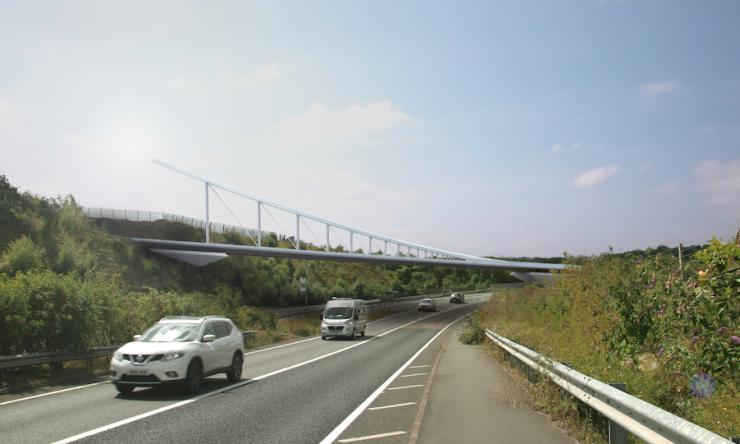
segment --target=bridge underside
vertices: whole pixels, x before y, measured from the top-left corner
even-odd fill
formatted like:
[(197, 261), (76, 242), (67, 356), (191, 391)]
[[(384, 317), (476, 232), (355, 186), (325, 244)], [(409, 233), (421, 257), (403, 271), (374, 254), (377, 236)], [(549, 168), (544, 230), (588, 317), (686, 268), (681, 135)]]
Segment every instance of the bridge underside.
[(358, 262), (395, 265), (414, 265), (456, 267), (461, 268), (496, 269), (525, 273), (530, 272), (538, 272), (547, 273), (551, 271), (564, 269), (566, 265), (558, 264), (506, 261), (486, 258), (466, 259), (435, 259), (401, 256), (393, 256), (307, 250), (211, 243), (135, 238), (131, 238), (132, 241), (157, 253), (194, 265), (201, 266), (222, 259), (228, 255), (240, 255), (245, 256), (287, 258), (313, 260), (325, 260), (347, 262)]

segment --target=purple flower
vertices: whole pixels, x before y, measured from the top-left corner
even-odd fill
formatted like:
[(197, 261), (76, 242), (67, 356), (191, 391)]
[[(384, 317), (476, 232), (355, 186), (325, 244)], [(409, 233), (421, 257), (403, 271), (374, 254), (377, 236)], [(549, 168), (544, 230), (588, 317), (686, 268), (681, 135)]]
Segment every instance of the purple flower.
[(690, 383), (690, 388), (692, 393), (695, 397), (702, 398), (708, 398), (714, 393), (715, 389), (715, 385), (714, 381), (711, 376), (702, 372), (693, 376)]
[(723, 335), (729, 331), (730, 330), (726, 327), (720, 327), (714, 332), (718, 335)]
[(699, 339), (699, 337), (697, 336), (692, 336), (691, 341), (692, 344), (696, 343)]
[(740, 337), (736, 336), (737, 335), (732, 335), (731, 338), (732, 342), (736, 345), (740, 345)]

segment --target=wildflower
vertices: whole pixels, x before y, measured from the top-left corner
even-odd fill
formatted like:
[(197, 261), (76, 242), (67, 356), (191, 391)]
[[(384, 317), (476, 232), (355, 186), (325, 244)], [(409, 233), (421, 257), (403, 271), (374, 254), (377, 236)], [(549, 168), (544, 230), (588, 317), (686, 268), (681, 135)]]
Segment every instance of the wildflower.
[(708, 271), (709, 270), (702, 270), (698, 271), (699, 278), (700, 277), (705, 277)]
[(691, 341), (692, 344), (696, 343), (699, 339), (699, 336), (692, 336)]
[(714, 393), (715, 389), (715, 383), (711, 376), (703, 372), (701, 372), (693, 376), (690, 383), (690, 388), (692, 393), (695, 397), (702, 398), (708, 398)]
[(740, 345), (740, 337), (736, 336), (737, 335), (732, 335), (731, 337), (731, 341), (736, 345)]
[(730, 330), (726, 327), (720, 327), (716, 329), (715, 334), (718, 335), (723, 335), (729, 331)]

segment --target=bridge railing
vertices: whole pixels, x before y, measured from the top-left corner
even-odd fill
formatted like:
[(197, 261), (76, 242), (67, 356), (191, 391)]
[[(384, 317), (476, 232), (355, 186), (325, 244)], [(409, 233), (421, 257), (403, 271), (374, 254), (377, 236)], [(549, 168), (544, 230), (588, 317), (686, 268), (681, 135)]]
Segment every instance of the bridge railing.
[[(84, 207), (83, 210), (87, 217), (95, 219), (102, 219), (123, 220), (135, 222), (153, 222), (161, 220), (182, 223), (198, 229), (204, 229), (207, 223), (203, 220), (194, 218), (165, 212), (106, 208)], [(222, 234), (230, 231), (238, 233), (244, 236), (257, 237), (257, 230), (240, 226), (220, 223), (216, 222), (209, 222), (210, 232), (220, 233)], [(263, 238), (268, 233), (263, 232)]]
[(649, 403), (555, 361), (496, 333), (490, 330), (485, 330), (486, 336), (497, 345), (526, 366), (550, 378), (553, 382), (578, 399), (608, 418), (610, 422), (610, 431), (614, 422), (644, 441), (654, 443), (731, 444), (732, 442), (712, 432)]

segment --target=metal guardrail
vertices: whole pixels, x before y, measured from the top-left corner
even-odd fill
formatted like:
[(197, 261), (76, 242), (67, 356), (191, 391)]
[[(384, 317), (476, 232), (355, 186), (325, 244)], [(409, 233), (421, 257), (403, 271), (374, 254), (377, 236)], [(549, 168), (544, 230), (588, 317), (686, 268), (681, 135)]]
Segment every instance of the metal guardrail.
[(591, 407), (639, 438), (651, 443), (731, 444), (732, 442), (712, 432), (649, 403), (546, 357), (490, 330), (485, 330), (486, 335), (489, 339), (528, 366), (547, 376), (555, 383), (575, 397)]
[[(106, 347), (95, 347), (89, 350), (80, 352), (72, 352), (68, 351), (54, 352), (31, 353), (15, 355), (0, 356), (0, 370), (12, 369), (30, 366), (54, 363), (59, 362), (83, 360), (88, 359), (111, 356), (121, 346), (108, 346)], [(242, 331), (244, 339), (254, 337), (255, 332), (250, 330)]]
[(32, 353), (6, 356), (0, 356), (0, 370), (10, 369), (51, 363), (68, 361), (89, 359), (108, 356), (112, 355), (118, 347), (97, 347), (83, 352), (71, 352), (67, 351), (57, 352)]
[[(316, 304), (314, 305), (285, 308), (266, 308), (266, 310), (278, 318), (294, 316), (302, 314), (323, 311), (326, 304)], [(490, 291), (490, 287), (485, 289), (467, 290), (458, 291), (453, 290), (437, 293), (407, 296), (395, 298), (388, 303), (397, 304), (401, 304), (416, 301), (425, 298), (438, 298), (447, 297), (454, 292), (459, 292), (465, 294), (472, 294)], [(379, 299), (373, 299), (371, 300), (365, 300), (365, 304), (370, 307), (377, 306), (387, 306)]]

